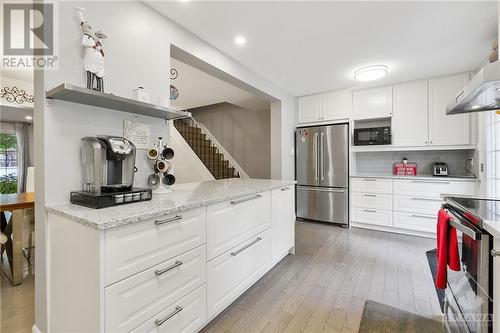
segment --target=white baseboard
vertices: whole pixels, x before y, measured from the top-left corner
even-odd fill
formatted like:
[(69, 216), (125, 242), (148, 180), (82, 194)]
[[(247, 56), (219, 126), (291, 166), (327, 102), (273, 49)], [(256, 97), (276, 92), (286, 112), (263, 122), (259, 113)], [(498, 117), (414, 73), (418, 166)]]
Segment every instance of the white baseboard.
[(386, 232), (393, 233), (409, 235), (427, 238), (436, 238), (436, 234), (434, 233), (425, 232), (421, 231), (416, 231), (405, 229), (400, 229), (395, 227), (389, 226), (385, 226), (373, 225), (361, 223), (351, 222), (351, 227), (367, 229)]
[(42, 333), (35, 324), (34, 326), (33, 324), (32, 329), (32, 333)]

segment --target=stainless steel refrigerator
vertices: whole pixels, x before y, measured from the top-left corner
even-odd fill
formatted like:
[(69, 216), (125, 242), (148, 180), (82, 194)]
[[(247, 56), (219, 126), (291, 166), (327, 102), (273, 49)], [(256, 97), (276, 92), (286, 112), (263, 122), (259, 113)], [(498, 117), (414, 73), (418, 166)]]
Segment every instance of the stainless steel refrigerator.
[(302, 128), (298, 128), (296, 134), (296, 163), (297, 185), (297, 217), (305, 219), (348, 225), (348, 175), (349, 165), (348, 142), (349, 135), (348, 124), (333, 125)]

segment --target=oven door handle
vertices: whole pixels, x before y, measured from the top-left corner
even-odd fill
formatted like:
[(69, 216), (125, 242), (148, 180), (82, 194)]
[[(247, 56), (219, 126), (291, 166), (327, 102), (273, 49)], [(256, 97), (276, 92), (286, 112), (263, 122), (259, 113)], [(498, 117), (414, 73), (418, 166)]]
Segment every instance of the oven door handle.
[(449, 224), (456, 229), (460, 231), (474, 240), (480, 240), (481, 238), (481, 232), (478, 231), (473, 229), (472, 228), (467, 226), (462, 223), (458, 222), (452, 217), (449, 221)]

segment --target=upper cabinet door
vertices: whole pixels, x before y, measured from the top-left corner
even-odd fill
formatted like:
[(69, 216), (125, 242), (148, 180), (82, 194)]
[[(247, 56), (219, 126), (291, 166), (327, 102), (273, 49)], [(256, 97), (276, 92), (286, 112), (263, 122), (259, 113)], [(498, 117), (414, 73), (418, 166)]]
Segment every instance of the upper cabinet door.
[(446, 106), (457, 94), (469, 80), (469, 74), (461, 74), (429, 80), (429, 143), (432, 145), (464, 145), (471, 144), (471, 114), (446, 115)]
[(406, 83), (398, 84), (393, 87), (393, 99), (394, 107), (392, 127), (393, 143), (394, 146), (424, 146), (428, 144), (428, 81), (415, 81)]
[(322, 94), (324, 103), (323, 116), (323, 120), (332, 120), (345, 119), (349, 117), (349, 109), (350, 103), (349, 99), (350, 95), (350, 91), (346, 89)]
[(299, 99), (298, 122), (301, 123), (315, 122), (321, 120), (323, 104), (323, 101), (321, 95), (313, 95), (309, 96), (301, 97)]
[(392, 117), (392, 86), (388, 86), (386, 87), (380, 87), (355, 91), (353, 93), (353, 100), (352, 119), (363, 119)]

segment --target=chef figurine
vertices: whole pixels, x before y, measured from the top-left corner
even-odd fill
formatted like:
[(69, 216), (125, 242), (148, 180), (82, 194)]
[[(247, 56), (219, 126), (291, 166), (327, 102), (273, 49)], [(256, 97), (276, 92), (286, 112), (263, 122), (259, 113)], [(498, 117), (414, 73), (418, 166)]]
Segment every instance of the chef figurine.
[[(82, 33), (82, 44), (85, 48), (84, 64), (87, 75), (87, 88), (104, 92), (103, 79), (105, 74), (104, 69), (104, 53), (102, 45), (102, 40), (108, 37), (100, 31), (94, 32), (92, 28), (84, 17), (83, 13), (84, 9), (80, 7), (76, 7), (76, 9), (79, 14), (80, 22), (80, 26)], [(94, 88), (94, 81), (96, 85)]]

